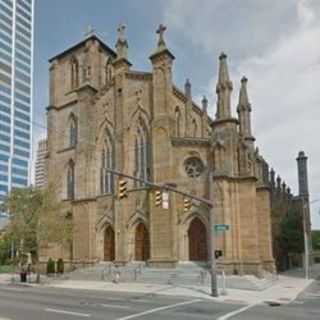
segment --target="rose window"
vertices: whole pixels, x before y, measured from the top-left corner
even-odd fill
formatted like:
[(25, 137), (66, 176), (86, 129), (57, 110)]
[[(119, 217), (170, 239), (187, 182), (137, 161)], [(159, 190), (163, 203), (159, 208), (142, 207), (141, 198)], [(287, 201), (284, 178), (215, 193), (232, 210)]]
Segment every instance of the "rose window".
[(202, 159), (200, 159), (196, 157), (191, 157), (186, 160), (184, 164), (185, 170), (188, 176), (192, 178), (196, 178), (200, 176), (202, 173), (204, 169), (204, 166), (201, 160)]

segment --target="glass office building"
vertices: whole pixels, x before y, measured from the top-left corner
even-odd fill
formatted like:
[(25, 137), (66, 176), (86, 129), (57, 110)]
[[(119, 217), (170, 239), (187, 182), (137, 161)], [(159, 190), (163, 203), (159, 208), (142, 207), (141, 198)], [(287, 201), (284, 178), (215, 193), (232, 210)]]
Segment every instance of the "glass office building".
[(18, 187), (24, 187), (29, 184), (30, 176), (32, 137), (32, 90), (33, 50), (33, 32), (34, 0), (0, 0), (0, 203), (11, 188)]

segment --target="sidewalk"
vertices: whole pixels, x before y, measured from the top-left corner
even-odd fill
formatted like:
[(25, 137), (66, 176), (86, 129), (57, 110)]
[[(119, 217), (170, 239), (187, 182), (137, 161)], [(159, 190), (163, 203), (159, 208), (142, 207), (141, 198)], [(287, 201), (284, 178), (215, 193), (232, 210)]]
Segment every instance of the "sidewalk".
[[(281, 274), (273, 286), (262, 291), (243, 290), (235, 289), (227, 289), (227, 295), (221, 295), (217, 298), (210, 297), (210, 289), (206, 287), (190, 286), (183, 286), (163, 285), (139, 283), (114, 283), (99, 281), (84, 281), (68, 280), (50, 279), (50, 282), (42, 285), (49, 287), (71, 289), (94, 290), (102, 291), (138, 293), (147, 295), (156, 294), (191, 297), (195, 298), (210, 299), (221, 302), (243, 304), (258, 304), (271, 301), (283, 304), (289, 303), (293, 300), (308, 286), (315, 280), (311, 279), (306, 281), (303, 277), (303, 270), (297, 269)], [(0, 283), (10, 283), (12, 275), (0, 275)], [(314, 274), (320, 276), (320, 265), (314, 266)], [(35, 284), (28, 284), (32, 286), (38, 286)]]

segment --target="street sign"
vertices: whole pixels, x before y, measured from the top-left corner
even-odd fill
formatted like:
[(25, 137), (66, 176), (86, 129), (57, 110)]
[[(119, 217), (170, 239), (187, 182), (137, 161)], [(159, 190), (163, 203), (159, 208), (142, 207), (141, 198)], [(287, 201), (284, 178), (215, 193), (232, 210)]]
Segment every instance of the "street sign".
[(230, 228), (230, 226), (226, 224), (217, 224), (214, 226), (214, 230), (218, 232), (221, 231), (219, 232), (224, 232), (229, 230)]

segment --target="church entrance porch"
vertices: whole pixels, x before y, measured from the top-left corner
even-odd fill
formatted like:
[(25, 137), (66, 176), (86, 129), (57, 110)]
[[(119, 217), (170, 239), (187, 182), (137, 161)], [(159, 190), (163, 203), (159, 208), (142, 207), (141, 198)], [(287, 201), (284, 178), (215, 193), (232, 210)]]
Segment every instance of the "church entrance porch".
[(190, 224), (188, 231), (189, 247), (189, 260), (192, 261), (208, 261), (207, 235), (206, 227), (205, 226), (201, 221), (199, 218), (194, 218)]
[(149, 259), (150, 255), (149, 235), (148, 231), (143, 223), (139, 223), (136, 228), (135, 235), (135, 261), (146, 261)]
[(108, 226), (105, 231), (104, 236), (104, 261), (114, 261), (115, 259), (115, 237), (114, 232), (111, 226)]

